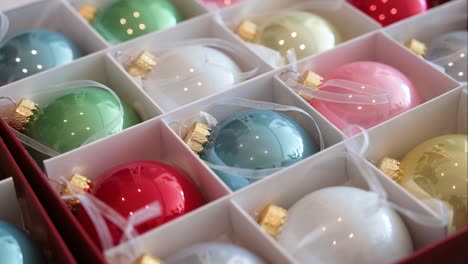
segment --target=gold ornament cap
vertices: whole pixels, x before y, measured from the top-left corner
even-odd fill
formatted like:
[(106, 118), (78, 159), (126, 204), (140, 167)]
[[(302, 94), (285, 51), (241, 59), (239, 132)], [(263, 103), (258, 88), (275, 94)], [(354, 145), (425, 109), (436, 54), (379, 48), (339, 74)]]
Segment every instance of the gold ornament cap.
[(150, 72), (157, 63), (157, 59), (154, 55), (149, 52), (145, 50), (143, 50), (138, 56), (135, 60), (132, 61), (132, 63), (128, 69), (128, 72), (131, 76), (136, 77), (141, 77), (145, 78), (147, 76), (148, 72)]
[(281, 227), (285, 222), (287, 215), (287, 210), (274, 204), (271, 204), (264, 208), (259, 217), (258, 222), (263, 229), (270, 235), (273, 237), (275, 237), (281, 233)]
[(400, 176), (400, 162), (397, 160), (386, 157), (379, 162), (378, 168), (388, 176), (395, 181), (399, 182), (401, 177)]
[(406, 45), (407, 47), (416, 54), (418, 55), (425, 56), (427, 53), (427, 48), (425, 44), (425, 43), (419, 41), (413, 38), (406, 43)]
[(8, 122), (10, 126), (19, 131), (22, 132), (25, 130), (26, 125), (30, 123), (36, 119), (37, 117), (37, 112), (39, 108), (37, 104), (34, 102), (30, 100), (23, 98), (17, 105), (14, 111), (14, 112)]
[(236, 27), (235, 33), (241, 38), (246, 41), (253, 42), (255, 39), (257, 35), (258, 27), (255, 23), (249, 20), (243, 20), (237, 28)]
[(158, 258), (151, 255), (147, 253), (144, 253), (133, 262), (133, 264), (162, 264), (163, 262)]
[[(311, 71), (306, 71), (304, 73), (300, 79), (300, 84), (312, 89), (319, 89), (319, 86), (322, 85), (323, 79), (323, 77), (318, 74)], [(307, 101), (313, 100), (310, 96), (306, 95), (306, 93), (299, 91), (300, 92), (298, 94), (302, 97)]]
[(197, 154), (198, 154), (204, 150), (204, 147), (206, 143), (208, 143), (210, 135), (211, 135), (211, 128), (207, 125), (199, 122), (195, 122), (191, 127), (184, 139), (184, 142)]
[(87, 4), (82, 5), (79, 10), (80, 15), (87, 21), (91, 23), (95, 20), (96, 14), (97, 12), (97, 8), (93, 5), (89, 3), (85, 3)]
[[(60, 191), (60, 195), (70, 195), (73, 193), (83, 194), (84, 192), (92, 193), (92, 181), (86, 177), (76, 173), (71, 177), (69, 186), (64, 185)], [(75, 198), (69, 198), (71, 199), (66, 199), (65, 202), (72, 211), (75, 211), (76, 207), (80, 203), (79, 199)], [(72, 191), (69, 189), (70, 187)]]

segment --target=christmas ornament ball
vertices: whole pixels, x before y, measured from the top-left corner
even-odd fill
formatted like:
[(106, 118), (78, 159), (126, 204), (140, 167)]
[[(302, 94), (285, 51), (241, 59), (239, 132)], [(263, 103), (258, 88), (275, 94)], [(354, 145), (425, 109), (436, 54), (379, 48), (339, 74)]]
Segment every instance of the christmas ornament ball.
[(6, 222), (0, 221), (0, 263), (19, 264), (34, 264), (45, 263), (42, 255), (40, 250), (37, 246), (31, 239), (28, 235), (13, 225)]
[(452, 221), (449, 222), (450, 231), (461, 230), (467, 226), (467, 201), (468, 197), (467, 192), (468, 150), (468, 139), (467, 135), (457, 134), (448, 134), (450, 135), (439, 136), (428, 140), (418, 145), (405, 155), (405, 156), (400, 162), (400, 179), (397, 180), (401, 185), (418, 198), (423, 199), (428, 199), (433, 198), (441, 200), (448, 205)]
[(39, 106), (39, 111), (35, 120), (26, 125), (25, 130), (25, 134), (43, 144), (61, 153), (67, 152), (80, 146), (98, 133), (103, 133), (107, 135), (118, 133), (124, 129), (139, 123), (139, 118), (135, 112), (121, 100), (120, 102), (123, 108), (123, 121), (118, 120), (120, 116), (120, 105), (113, 95), (106, 90), (91, 86), (85, 87), (69, 89), (65, 91), (59, 96), (53, 99), (43, 106)]
[(0, 83), (10, 83), (30, 76), (37, 73), (59, 66), (69, 63), (81, 56), (80, 52), (73, 42), (61, 33), (44, 29), (33, 29), (18, 33), (5, 40), (0, 43)]
[(112, 43), (120, 43), (143, 35), (152, 32), (168, 28), (174, 26), (183, 19), (181, 15), (174, 5), (168, 0), (118, 0), (112, 2), (101, 10), (98, 13), (92, 25), (106, 40)]
[[(388, 65), (382, 63), (369, 61), (357, 61), (340, 66), (324, 76), (324, 84), (318, 88), (322, 91), (348, 95), (351, 99), (353, 95), (369, 95), (369, 99), (361, 103), (355, 103), (337, 102), (320, 99), (313, 99), (310, 101), (311, 105), (342, 131), (351, 125), (358, 125), (367, 129), (396, 116), (424, 102), (418, 91), (410, 80), (402, 73), (396, 69)], [(361, 85), (362, 92), (360, 91), (345, 89), (335, 86), (327, 85), (327, 80), (344, 80), (353, 82)], [(383, 103), (378, 103), (371, 95), (385, 95), (389, 102)]]
[(425, 12), (428, 8), (428, 3), (424, 0), (357, 0), (348, 0), (348, 2), (352, 4), (363, 12), (365, 13), (384, 26), (386, 26), (399, 21), (418, 14)]
[[(281, 113), (262, 109), (253, 109), (238, 112), (233, 114), (224, 120), (214, 128), (210, 141), (201, 156), (205, 160), (213, 164), (246, 169), (266, 169), (286, 167), (304, 159), (318, 151), (319, 149), (310, 136), (303, 127), (290, 117)], [(247, 185), (253, 181), (236, 174), (215, 170), (221, 179), (233, 190), (239, 189)]]
[[(219, 49), (201, 45), (189, 45), (171, 49), (159, 56), (158, 61), (146, 79), (145, 89), (152, 99), (156, 101), (164, 108), (171, 110), (199, 99), (229, 88), (241, 81), (240, 74), (242, 71), (235, 61)], [(164, 83), (166, 80), (171, 82), (166, 85), (158, 85), (158, 81)]]
[[(295, 203), (288, 211), (287, 217), (281, 233), (277, 238), (278, 242), (301, 263), (346, 263), (350, 261), (357, 263), (363, 263), (394, 262), (411, 254), (413, 249), (411, 237), (403, 221), (397, 213), (380, 201), (380, 197), (374, 193), (351, 187), (340, 187), (326, 188), (310, 193)], [(307, 234), (310, 239), (305, 239)]]
[(289, 49), (294, 49), (297, 57), (299, 59), (328, 50), (334, 47), (342, 41), (341, 33), (329, 22), (324, 18), (318, 15), (309, 12), (297, 11), (288, 11), (286, 12), (281, 12), (272, 16), (263, 23), (259, 31), (256, 42), (260, 44), (280, 52), (282, 56), (286, 56)]
[[(136, 210), (143, 210), (151, 203), (158, 202), (162, 210), (162, 214), (136, 226), (136, 231), (141, 234), (170, 221), (200, 207), (204, 204), (204, 200), (197, 188), (187, 177), (172, 167), (164, 163), (160, 162), (145, 160), (139, 160), (125, 163), (111, 168), (106, 171), (93, 181), (94, 190), (93, 195), (112, 208), (124, 217), (129, 218)], [(93, 238), (97, 238), (97, 234), (91, 221), (81, 206), (77, 210), (76, 217), (85, 229)], [(115, 244), (119, 242), (121, 238), (122, 232), (118, 227), (108, 221), (107, 223)]]

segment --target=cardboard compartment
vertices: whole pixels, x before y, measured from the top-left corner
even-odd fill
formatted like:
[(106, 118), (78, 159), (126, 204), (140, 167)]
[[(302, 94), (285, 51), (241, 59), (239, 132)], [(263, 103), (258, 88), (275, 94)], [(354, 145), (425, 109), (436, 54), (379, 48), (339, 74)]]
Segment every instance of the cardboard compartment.
[[(466, 60), (468, 60), (466, 52), (466, 41), (464, 46), (465, 52), (460, 49), (460, 58), (456, 59), (454, 57), (455, 54), (448, 55), (444, 53), (433, 52), (434, 55), (431, 55), (430, 48), (432, 44), (438, 37), (448, 33), (459, 31), (465, 31), (466, 36), (468, 19), (467, 12), (467, 2), (464, 0), (452, 1), (446, 4), (419, 16), (414, 17), (396, 25), (386, 29), (383, 31), (402, 45), (407, 45), (410, 40), (415, 39), (426, 44), (428, 56), (421, 56), (424, 59), (432, 59), (431, 65), (443, 72), (447, 72), (456, 79), (461, 82), (468, 72), (466, 70)], [(461, 70), (461, 72), (455, 72), (455, 68)], [(435, 54), (440, 54), (438, 58), (429, 56), (438, 56)], [(448, 67), (445, 64), (445, 71), (443, 65), (448, 62)], [(453, 66), (453, 71), (447, 68)], [(465, 62), (463, 67), (463, 59)], [(458, 44), (450, 44), (453, 45), (460, 45)]]
[(423, 14), (409, 18), (403, 22), (387, 27), (382, 31), (400, 43), (400, 44), (405, 45), (408, 40), (414, 38), (427, 44), (431, 40), (440, 35), (452, 31), (467, 30), (467, 4), (466, 0), (455, 0), (436, 8), (434, 8)]
[[(358, 39), (354, 40), (335, 49), (313, 57), (300, 60), (297, 65), (298, 71), (301, 74), (308, 70), (310, 70), (322, 76), (326, 75), (334, 69), (345, 64), (358, 61), (373, 61), (382, 63), (393, 67), (403, 73), (412, 82), (424, 101), (427, 103), (431, 100), (458, 87), (458, 83), (434, 68), (428, 63), (421, 60), (410, 51), (404, 48), (381, 32), (377, 32)], [(284, 77), (280, 82), (287, 87)]]
[[(184, 143), (178, 140), (167, 125), (159, 119), (154, 119), (137, 127), (131, 128), (118, 134), (98, 142), (92, 143), (77, 151), (72, 151), (58, 157), (45, 161), (45, 166), (48, 177), (53, 178), (57, 178), (64, 177), (68, 179), (76, 172), (87, 177), (92, 180), (100, 175), (105, 171), (110, 168), (126, 162), (141, 160), (151, 160), (163, 162), (172, 166), (191, 179), (198, 185), (199, 189), (204, 195), (207, 201), (213, 201), (229, 193), (214, 182), (210, 171), (204, 167), (198, 159), (192, 155), (191, 150), (185, 147)], [(95, 158), (98, 155), (99, 159)]]
[[(327, 187), (336, 186), (350, 186), (367, 190), (369, 188), (366, 180), (357, 168), (355, 163), (351, 160), (342, 156), (346, 149), (345, 143), (341, 143), (318, 154), (313, 158), (308, 159), (292, 166), (264, 180), (262, 184), (238, 192), (233, 195), (233, 200), (243, 208), (247, 214), (251, 215), (252, 221), (256, 218), (263, 208), (272, 203), (287, 209), (303, 197), (308, 194)], [(436, 216), (429, 210), (419, 204), (418, 201), (389, 183), (381, 180), (385, 177), (373, 166), (369, 162), (360, 160), (359, 165), (364, 167), (366, 171), (370, 172), (382, 185), (387, 194), (388, 201), (417, 214), (436, 219)], [(412, 239), (414, 248), (417, 249), (443, 238), (445, 234), (444, 228), (440, 226), (428, 226), (424, 223), (415, 221), (410, 217), (399, 212), (407, 227)]]
[[(98, 38), (109, 46), (113, 45), (107, 42), (89, 23), (80, 15), (79, 11), (81, 7), (85, 4), (91, 4), (96, 7), (98, 12), (100, 8), (104, 7), (108, 4), (112, 2), (112, 0), (62, 0), (65, 1), (69, 1), (68, 5), (72, 11), (73, 10), (74, 15), (80, 19), (82, 23), (84, 23), (88, 29), (92, 31), (94, 36)], [(208, 11), (199, 3), (194, 0), (169, 0), (176, 8), (180, 13), (183, 19), (178, 25), (184, 23), (194, 17), (202, 15)], [(166, 29), (150, 33), (151, 34), (158, 32), (162, 32), (168, 29)]]
[(293, 10), (308, 11), (321, 16), (335, 26), (340, 33), (343, 39), (343, 43), (349, 40), (379, 29), (380, 25), (354, 8), (346, 2), (341, 3), (338, 1), (322, 1), (315, 2), (311, 1), (291, 0), (286, 1), (282, 0), (265, 1), (257, 0), (251, 0), (242, 2), (224, 10), (219, 13), (222, 20), (221, 25), (225, 27), (230, 33), (238, 37), (234, 31), (243, 20), (247, 19), (257, 23), (264, 17), (272, 16), (282, 11), (289, 10)]
[[(312, 117), (318, 125), (322, 136), (325, 148), (327, 148), (339, 142), (342, 138), (339, 132), (335, 129), (324, 119), (304, 102), (293, 93), (279, 84), (273, 77), (273, 74), (268, 74), (257, 78), (250, 80), (239, 86), (220, 94), (214, 95), (207, 98), (165, 115), (161, 117), (172, 129), (175, 137), (179, 137), (180, 143), (185, 136), (188, 128), (192, 125), (194, 121), (200, 121), (205, 122), (200, 113), (201, 111), (206, 112), (214, 117), (219, 122), (220, 122), (234, 113), (244, 110), (255, 108), (255, 104), (253, 107), (244, 107), (230, 102), (239, 98), (244, 99), (269, 102), (283, 105), (296, 107), (305, 111), (307, 115), (297, 111), (282, 111), (282, 113), (291, 117), (307, 130), (317, 145), (319, 145), (320, 137), (316, 127), (311, 119)], [(262, 180), (252, 183), (255, 184), (260, 183)], [(192, 156), (197, 156), (193, 152)]]
[[(8, 97), (18, 102), (23, 98), (27, 98), (33, 100), (40, 104), (42, 103), (34, 97), (40, 97), (42, 91), (63, 83), (79, 80), (91, 80), (105, 85), (113, 90), (119, 97), (136, 111), (142, 121), (152, 118), (161, 114), (161, 112), (143, 92), (129, 79), (122, 73), (120, 68), (104, 53), (98, 53), (62, 67), (54, 69), (50, 71), (38, 74), (31, 78), (21, 80), (13, 84), (0, 88), (2, 96)], [(0, 100), (0, 111), (6, 112), (11, 107), (11, 103), (7, 100)]]
[(19, 228), (23, 228), (22, 218), (20, 208), (18, 202), (16, 198), (15, 188), (13, 180), (11, 177), (4, 179), (0, 181), (0, 202), (1, 200), (0, 206), (1, 210), (0, 211), (0, 220), (5, 221), (18, 227)]
[(41, 249), (46, 260), (51, 263), (77, 263), (52, 222), (44, 208), (31, 188), (24, 175), (3, 140), (7, 137), (1, 136), (0, 143), (0, 172), (11, 177), (0, 181), (0, 220), (9, 222), (26, 231)]
[[(179, 47), (180, 49), (186, 43), (192, 42), (198, 39), (209, 39), (222, 40), (228, 42), (228, 44), (220, 43), (226, 47), (220, 50), (236, 62), (242, 72), (247, 72), (256, 69), (253, 77), (272, 70), (272, 68), (254, 53), (247, 49), (241, 41), (228, 32), (216, 22), (214, 18), (210, 16), (201, 16), (193, 19), (177, 26), (158, 33), (149, 34), (140, 38), (130, 41), (112, 49), (109, 54), (113, 57), (128, 78), (133, 78), (136, 85), (139, 85), (145, 93), (149, 89), (159, 89), (154, 85), (142, 86), (141, 77), (131, 77), (126, 71), (129, 65), (144, 49), (157, 57), (162, 54), (162, 55), (170, 49)], [(159, 96), (153, 95), (153, 100), (165, 113), (174, 110), (174, 106), (165, 102), (169, 99)], [(227, 86), (223, 91), (230, 89)], [(216, 64), (216, 58), (213, 58)], [(212, 42), (207, 42), (208, 45)], [(196, 93), (197, 91), (191, 91)], [(232, 45), (233, 47), (227, 46)]]
[[(29, 209), (32, 213), (27, 213), (23, 209), (23, 219), (25, 219), (25, 226), (28, 227), (27, 223), (34, 223), (31, 227), (34, 230), (42, 227), (46, 230), (48, 229), (41, 223), (47, 219), (39, 217), (37, 211), (43, 211), (39, 214), (50, 217), (49, 224), (45, 226), (54, 224), (59, 232), (56, 239), (51, 239), (51, 243), (61, 243), (62, 239), (66, 243), (74, 257), (78, 263), (105, 263), (104, 257), (100, 251), (89, 237), (84, 235), (84, 231), (80, 229), (80, 224), (76, 221), (69, 221), (75, 217), (52, 188), (48, 179), (41, 170), (23, 146), (16, 138), (7, 124), (0, 118), (0, 135), (2, 140), (4, 140), (11, 153), (11, 159), (0, 159), (0, 162), (5, 162), (5, 165), (0, 166), (0, 169), (9, 170), (8, 175), (12, 175), (11, 171), (15, 171), (12, 178), (19, 181), (15, 184), (17, 196), (21, 206)], [(75, 263), (74, 261), (63, 259), (59, 257), (58, 263)], [(57, 254), (68, 254), (67, 250), (58, 250), (51, 251)], [(53, 234), (53, 230), (42, 234)], [(21, 170), (18, 168), (17, 164), (21, 164)]]
[(81, 51), (83, 56), (102, 50), (108, 47), (108, 45), (100, 39), (96, 37), (94, 33), (85, 26), (82, 22), (62, 0), (55, 0), (53, 1), (29, 1), (29, 4), (9, 10), (4, 14), (10, 19), (9, 29), (6, 38), (13, 35), (18, 32), (35, 28), (44, 28), (59, 32), (68, 37)]
[[(137, 238), (132, 244), (137, 245), (146, 252), (158, 257), (163, 260), (168, 257), (174, 255), (182, 249), (199, 243), (212, 242), (221, 242), (234, 244), (240, 246), (266, 261), (269, 263), (290, 263), (291, 259), (286, 255), (282, 253), (280, 248), (262, 235), (256, 224), (251, 222), (248, 215), (245, 214), (240, 207), (228, 199), (224, 199), (203, 208), (204, 209), (176, 222), (175, 221), (159, 229), (147, 233)], [(128, 244), (123, 244), (119, 246), (109, 250), (105, 254), (109, 263), (129, 263), (133, 260), (126, 259), (126, 255), (132, 250), (132, 245)], [(144, 252), (134, 252), (138, 255)]]

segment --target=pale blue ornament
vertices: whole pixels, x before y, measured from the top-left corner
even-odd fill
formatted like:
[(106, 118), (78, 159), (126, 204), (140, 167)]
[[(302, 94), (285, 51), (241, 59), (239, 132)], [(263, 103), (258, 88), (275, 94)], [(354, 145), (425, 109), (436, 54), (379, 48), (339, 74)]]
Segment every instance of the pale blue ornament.
[[(234, 114), (224, 120), (214, 128), (210, 139), (201, 155), (203, 159), (213, 164), (246, 169), (265, 169), (280, 168), (288, 166), (302, 160), (318, 151), (319, 149), (305, 129), (290, 117), (286, 115), (268, 110), (256, 109), (243, 111)], [(215, 170), (218, 176), (233, 190), (237, 190), (255, 181), (232, 173), (223, 171)]]
[(0, 263), (17, 264), (36, 264), (45, 263), (40, 251), (34, 243), (24, 232), (20, 230), (16, 227), (8, 223), (0, 221)]
[(76, 46), (64, 35), (54, 31), (42, 29), (34, 29), (18, 33), (5, 40), (0, 43), (0, 83), (10, 83), (49, 69), (66, 64), (80, 57), (80, 52)]

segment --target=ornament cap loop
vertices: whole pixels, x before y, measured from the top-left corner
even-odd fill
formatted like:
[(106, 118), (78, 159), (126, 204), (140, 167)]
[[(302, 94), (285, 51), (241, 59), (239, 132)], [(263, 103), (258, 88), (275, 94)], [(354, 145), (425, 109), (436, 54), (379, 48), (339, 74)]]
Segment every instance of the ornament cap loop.
[(145, 50), (143, 50), (138, 56), (135, 60), (133, 60), (129, 68), (128, 67), (128, 72), (131, 76), (136, 77), (146, 77), (147, 73), (151, 71), (156, 64), (157, 66), (157, 60), (156, 56)]
[(408, 41), (407, 40), (406, 46), (417, 55), (425, 56), (427, 53), (427, 49), (426, 44), (416, 39), (413, 38)]
[(25, 126), (33, 121), (37, 118), (37, 112), (39, 108), (37, 104), (34, 102), (30, 100), (23, 98), (16, 106), (11, 118), (9, 118), (9, 125), (15, 129), (21, 132), (25, 130)]
[(188, 132), (185, 138), (184, 137), (184, 141), (196, 154), (200, 154), (204, 149), (205, 144), (208, 143), (210, 135), (211, 135), (211, 128), (207, 125), (199, 122), (195, 122), (191, 127)]
[(379, 162), (378, 168), (393, 180), (399, 182), (401, 177), (400, 174), (400, 162), (397, 160), (386, 157)]
[[(71, 178), (68, 185), (63, 185), (61, 191), (60, 190), (60, 195), (64, 196), (65, 195), (70, 195), (74, 193), (82, 194), (86, 192), (91, 194), (92, 190), (92, 181), (86, 177), (81, 175), (77, 173), (74, 173)], [(69, 208), (73, 211), (75, 211), (76, 205), (80, 204), (80, 200), (76, 198), (69, 198), (71, 199), (66, 199), (65, 202)]]
[(162, 261), (158, 258), (147, 253), (144, 253), (133, 262), (133, 264), (162, 264)]
[(237, 28), (236, 27), (235, 33), (241, 38), (246, 41), (253, 42), (255, 39), (257, 35), (258, 27), (255, 23), (249, 20), (243, 20)]
[(87, 3), (83, 5), (82, 5), (79, 10), (80, 15), (87, 21), (91, 23), (92, 22), (95, 20), (97, 9), (94, 5)]
[(259, 217), (258, 222), (263, 229), (270, 235), (273, 237), (275, 237), (281, 233), (281, 227), (285, 222), (287, 215), (287, 210), (274, 204), (270, 204), (262, 211)]
[[(306, 87), (313, 89), (318, 89), (321, 84), (322, 86), (323, 78), (323, 77), (311, 71), (305, 71), (301, 78), (299, 82)], [(304, 93), (305, 92), (300, 91), (298, 94), (302, 97), (307, 101), (310, 101), (312, 98)]]

